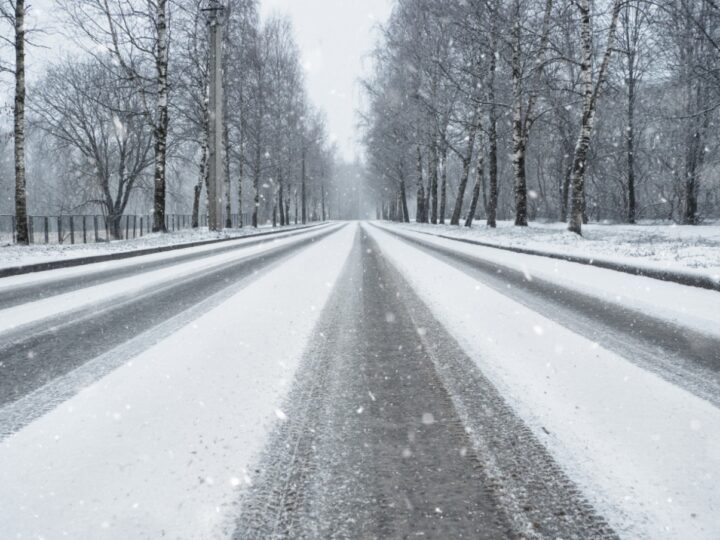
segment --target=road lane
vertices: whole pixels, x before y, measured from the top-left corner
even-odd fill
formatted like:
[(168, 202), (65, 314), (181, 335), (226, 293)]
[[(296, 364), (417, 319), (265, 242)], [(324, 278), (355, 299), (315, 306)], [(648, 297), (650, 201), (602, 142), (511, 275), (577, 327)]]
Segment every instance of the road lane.
[[(29, 281), (26, 276), (13, 279), (20, 283), (5, 287), (5, 283), (13, 283), (12, 279), (0, 279), (0, 310), (26, 303), (85, 288), (145, 272), (169, 267), (183, 263), (202, 259), (206, 257), (240, 250), (248, 247), (275, 242), (280, 239), (307, 234), (330, 225), (322, 225), (297, 231), (280, 231), (271, 235), (266, 234), (259, 238), (239, 238), (226, 243), (209, 245), (199, 248), (179, 249), (159, 254), (149, 255), (136, 259), (122, 259), (119, 265), (117, 261), (89, 265), (63, 272), (56, 272), (34, 273)], [(63, 276), (56, 278), (57, 273)], [(45, 279), (37, 280), (45, 275)]]
[(74, 313), (63, 313), (52, 319), (42, 321), (19, 332), (0, 335), (0, 354), (2, 374), (0, 381), (0, 406), (10, 403), (56, 378), (143, 333), (150, 331), (163, 322), (241, 281), (252, 279), (254, 275), (274, 264), (278, 264), (291, 255), (337, 230), (332, 228), (318, 234), (301, 236), (291, 242), (265, 251), (255, 257), (245, 258), (147, 290), (141, 294), (103, 304)]
[[(445, 262), (504, 295), (561, 324), (576, 333), (594, 341), (643, 367), (692, 392), (720, 407), (720, 338), (658, 318), (652, 315), (563, 286), (556, 281), (551, 282), (535, 276), (528, 277), (528, 272), (483, 259), (481, 255), (472, 255), (453, 249), (451, 245), (442, 246), (414, 235), (400, 234), (391, 228), (382, 229), (427, 254)], [(717, 294), (709, 290), (708, 294)]]
[[(500, 538), (533, 535), (569, 538), (610, 538), (615, 533), (593, 512), (534, 437), (513, 414), (493, 387), (478, 371), (395, 270), (384, 261), (373, 241), (361, 232), (341, 279), (323, 314), (285, 408), (289, 415), (268, 445), (257, 469), (261, 472), (243, 498), (235, 538), (408, 538), (418, 536), (433, 538)], [(471, 412), (461, 416), (456, 407), (457, 380), (462, 381), (463, 403)], [(480, 448), (471, 433), (478, 433), (484, 443)]]

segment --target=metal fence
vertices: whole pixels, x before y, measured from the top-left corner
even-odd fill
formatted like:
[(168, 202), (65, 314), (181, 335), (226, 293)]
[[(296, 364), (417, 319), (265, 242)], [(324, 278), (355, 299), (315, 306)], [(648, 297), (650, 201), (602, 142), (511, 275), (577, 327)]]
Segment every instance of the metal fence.
[[(113, 226), (105, 215), (63, 215), (59, 216), (28, 216), (30, 242), (34, 244), (84, 244), (136, 238), (141, 237), (151, 232), (153, 220), (151, 215), (123, 215), (120, 220), (117, 235), (113, 236)], [(16, 242), (17, 232), (17, 222), (14, 215), (0, 215), (0, 242), (4, 244)], [(165, 214), (167, 231), (177, 231), (192, 228), (192, 216), (188, 214)], [(232, 227), (237, 228), (239, 224), (239, 214), (231, 214)], [(252, 216), (248, 213), (243, 213), (243, 224), (247, 225)], [(200, 218), (200, 226), (207, 226), (207, 216), (203, 214)]]

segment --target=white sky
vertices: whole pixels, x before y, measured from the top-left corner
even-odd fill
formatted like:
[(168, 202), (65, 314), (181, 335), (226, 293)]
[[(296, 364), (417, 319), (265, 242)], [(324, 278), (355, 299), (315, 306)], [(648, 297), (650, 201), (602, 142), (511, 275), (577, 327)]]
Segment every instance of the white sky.
[(308, 91), (313, 104), (324, 111), (327, 115), (329, 133), (335, 138), (342, 156), (350, 161), (361, 153), (356, 130), (356, 110), (360, 104), (360, 91), (357, 81), (371, 65), (368, 56), (379, 36), (375, 28), (389, 17), (394, 0), (261, 0), (261, 14), (263, 18), (272, 13), (288, 15), (293, 23), (295, 36), (302, 53)]

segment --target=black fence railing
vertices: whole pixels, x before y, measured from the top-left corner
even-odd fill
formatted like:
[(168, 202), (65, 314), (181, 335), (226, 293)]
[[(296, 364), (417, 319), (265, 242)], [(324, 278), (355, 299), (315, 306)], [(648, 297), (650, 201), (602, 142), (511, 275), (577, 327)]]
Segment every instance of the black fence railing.
[[(139, 238), (151, 232), (153, 220), (151, 215), (123, 215), (115, 226), (105, 215), (62, 215), (58, 216), (28, 216), (30, 243), (37, 244), (85, 244)], [(16, 243), (17, 235), (17, 222), (14, 215), (0, 215), (0, 244)], [(167, 231), (177, 231), (192, 228), (192, 216), (188, 214), (166, 214), (165, 218)], [(239, 214), (231, 214), (232, 228), (238, 228), (239, 223)], [(250, 224), (251, 214), (242, 213), (243, 225)], [(207, 215), (200, 215), (200, 226), (207, 226)]]

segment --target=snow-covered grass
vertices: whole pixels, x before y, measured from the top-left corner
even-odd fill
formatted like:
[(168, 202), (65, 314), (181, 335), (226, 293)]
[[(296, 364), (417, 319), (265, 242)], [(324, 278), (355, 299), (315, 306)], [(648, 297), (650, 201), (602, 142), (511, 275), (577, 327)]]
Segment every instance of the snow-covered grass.
[(583, 237), (568, 231), (565, 223), (531, 223), (529, 227), (515, 227), (511, 221), (500, 221), (496, 229), (488, 228), (482, 220), (475, 222), (472, 228), (461, 226), (418, 224), (403, 224), (398, 226), (413, 230), (451, 236), (504, 246), (518, 247), (568, 255), (586, 256), (633, 264), (640, 264), (672, 270), (694, 270), (720, 277), (720, 223), (695, 226), (678, 225), (667, 223), (643, 223), (636, 225), (608, 224), (590, 224), (583, 226)]
[(280, 408), (306, 343), (349, 253), (356, 227), (352, 225), (320, 241), (272, 269), (238, 293), (0, 443), (0, 521), (5, 538), (223, 538), (231, 534), (239, 490), (250, 480), (249, 468), (275, 424), (294, 413)]
[[(596, 507), (623, 537), (655, 539), (672, 538), (717, 539), (720, 535), (720, 491), (717, 486), (720, 463), (720, 410), (707, 402), (555, 322), (505, 296), (447, 264), (371, 226), (368, 232), (377, 239), (383, 252), (401, 272), (481, 370), (490, 379)], [(686, 287), (676, 285), (679, 295)], [(702, 291), (708, 295), (718, 295), (712, 291)]]
[(20, 246), (12, 244), (0, 245), (0, 268), (11, 267), (67, 259), (79, 258), (140, 250), (165, 246), (185, 244), (204, 241), (228, 238), (240, 238), (262, 232), (290, 230), (301, 226), (273, 227), (266, 225), (255, 229), (251, 227), (246, 227), (242, 229), (230, 229), (219, 232), (212, 232), (205, 227), (198, 229), (189, 229), (166, 233), (152, 233), (134, 239), (84, 244), (35, 244), (28, 246)]

